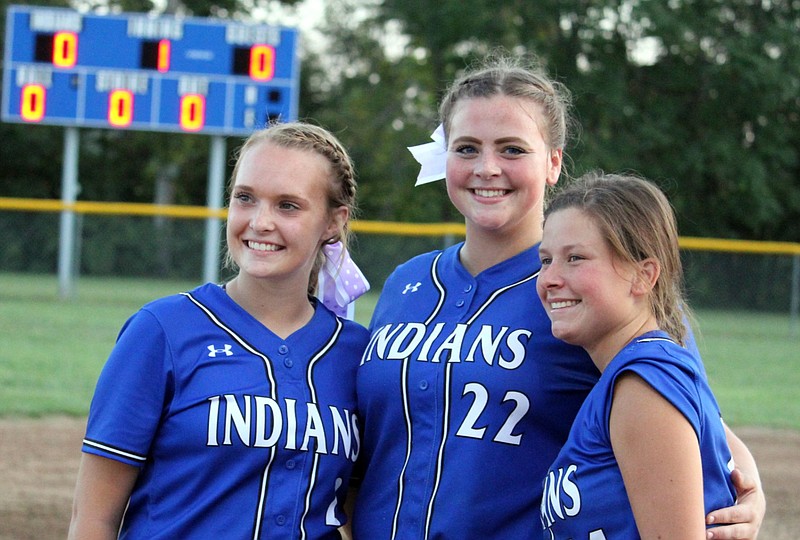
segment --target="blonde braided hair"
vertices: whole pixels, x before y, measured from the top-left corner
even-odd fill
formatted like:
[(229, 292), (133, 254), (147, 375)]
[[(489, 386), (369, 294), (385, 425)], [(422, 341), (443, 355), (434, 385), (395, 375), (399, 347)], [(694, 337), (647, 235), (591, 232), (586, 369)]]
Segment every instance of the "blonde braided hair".
[[(354, 165), (347, 151), (338, 139), (325, 128), (306, 122), (296, 121), (283, 123), (272, 122), (265, 128), (251, 134), (236, 153), (236, 162), (228, 186), (229, 198), (237, 175), (242, 158), (252, 148), (264, 142), (269, 142), (280, 147), (312, 151), (322, 156), (330, 163), (332, 174), (328, 189), (329, 209), (347, 206), (351, 218), (356, 214), (356, 195), (357, 187)], [(316, 290), (318, 273), (324, 261), (324, 254), (319, 249), (310, 277), (308, 291), (313, 296)], [(340, 240), (347, 249), (351, 236), (349, 222), (344, 222), (337, 235), (328, 240), (329, 244)], [(236, 265), (228, 253), (226, 264), (232, 268)]]

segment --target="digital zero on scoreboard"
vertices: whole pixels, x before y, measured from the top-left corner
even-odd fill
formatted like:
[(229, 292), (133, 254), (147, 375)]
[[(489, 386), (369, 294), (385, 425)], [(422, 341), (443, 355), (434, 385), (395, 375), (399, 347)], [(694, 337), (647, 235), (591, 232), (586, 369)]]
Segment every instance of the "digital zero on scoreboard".
[(7, 13), (4, 75), (2, 93), (2, 120), (11, 122), (158, 131), (169, 131), (223, 135), (248, 134), (273, 119), (296, 120), (299, 89), (299, 62), (297, 56), (297, 30), (293, 28), (210, 19), (160, 16), (136, 13), (106, 15), (86, 14), (67, 9), (12, 5)]

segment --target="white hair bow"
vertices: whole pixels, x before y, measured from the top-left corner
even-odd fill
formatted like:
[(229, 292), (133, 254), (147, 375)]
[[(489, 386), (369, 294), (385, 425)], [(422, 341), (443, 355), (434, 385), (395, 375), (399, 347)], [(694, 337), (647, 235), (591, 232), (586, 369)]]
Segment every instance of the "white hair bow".
[(422, 166), (414, 186), (417, 186), (439, 180), (444, 179), (446, 174), (446, 161), (447, 151), (443, 126), (441, 123), (431, 135), (432, 142), (414, 146), (408, 148), (414, 158)]

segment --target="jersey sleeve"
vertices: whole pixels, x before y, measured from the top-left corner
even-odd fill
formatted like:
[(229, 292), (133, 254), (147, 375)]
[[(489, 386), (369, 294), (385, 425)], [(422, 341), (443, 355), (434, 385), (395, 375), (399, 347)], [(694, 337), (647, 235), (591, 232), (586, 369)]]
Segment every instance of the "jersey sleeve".
[(666, 363), (661, 359), (656, 360), (640, 360), (621, 369), (617, 375), (627, 372), (632, 372), (638, 375), (677, 409), (688, 420), (700, 440), (703, 428), (702, 424), (704, 416), (697, 384), (697, 377), (703, 377), (701, 373), (682, 366), (670, 363)]
[(140, 467), (144, 464), (164, 410), (168, 405), (173, 379), (171, 356), (168, 343), (163, 329), (153, 314), (145, 310), (140, 310), (127, 321), (121, 330), (114, 348), (100, 374), (90, 408), (86, 434), (82, 448), (84, 452), (109, 458)]

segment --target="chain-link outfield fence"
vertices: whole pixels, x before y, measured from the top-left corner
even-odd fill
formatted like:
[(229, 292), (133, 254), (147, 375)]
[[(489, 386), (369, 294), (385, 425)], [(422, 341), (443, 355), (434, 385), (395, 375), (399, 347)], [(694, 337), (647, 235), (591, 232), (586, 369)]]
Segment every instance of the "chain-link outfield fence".
[[(201, 282), (204, 277), (203, 269), (207, 262), (207, 229), (219, 232), (211, 245), (219, 247), (216, 264), (222, 260), (224, 211), (198, 207), (116, 203), (79, 202), (68, 207), (54, 200), (0, 198), (0, 272), (56, 273), (64, 260), (62, 236), (64, 216), (74, 219), (70, 275), (166, 278)], [(792, 328), (797, 332), (800, 303), (800, 243), (743, 241), (700, 238), (681, 238), (689, 299), (694, 309), (717, 309), (743, 311), (759, 311), (789, 314)], [(452, 223), (427, 224), (357, 221), (352, 225), (356, 235), (352, 254), (377, 292), (393, 268), (415, 255), (463, 240), (464, 225)], [(219, 267), (220, 280), (225, 278), (227, 270)], [(210, 219), (217, 223), (209, 229)]]

